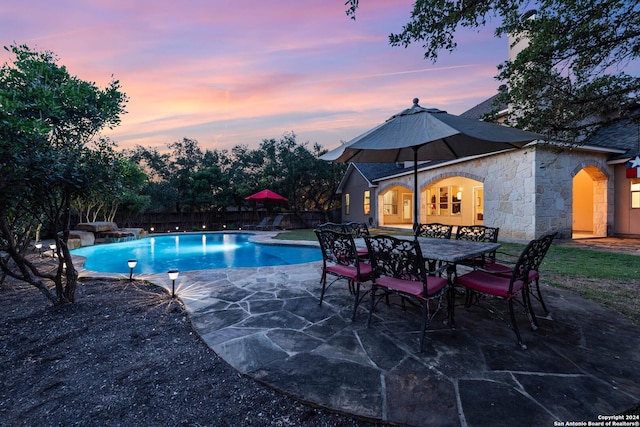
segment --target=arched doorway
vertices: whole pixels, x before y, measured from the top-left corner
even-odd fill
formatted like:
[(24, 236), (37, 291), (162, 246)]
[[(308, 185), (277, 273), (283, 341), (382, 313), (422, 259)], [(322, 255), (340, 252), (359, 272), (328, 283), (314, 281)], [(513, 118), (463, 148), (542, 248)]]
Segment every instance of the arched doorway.
[(574, 176), (572, 184), (572, 238), (606, 237), (607, 233), (607, 176), (595, 166), (587, 166), (582, 169)]
[(379, 194), (378, 203), (378, 218), (380, 226), (410, 227), (413, 223), (413, 192), (409, 189), (405, 187), (396, 185), (386, 189)]
[(437, 222), (452, 225), (484, 225), (484, 190), (482, 182), (462, 176), (455, 175), (435, 180), (421, 189), (420, 223)]

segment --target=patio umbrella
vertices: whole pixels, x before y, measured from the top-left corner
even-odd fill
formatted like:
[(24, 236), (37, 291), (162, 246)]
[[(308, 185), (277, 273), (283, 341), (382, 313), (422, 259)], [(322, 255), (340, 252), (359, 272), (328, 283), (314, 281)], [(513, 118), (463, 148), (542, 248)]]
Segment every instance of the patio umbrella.
[[(245, 200), (265, 203), (265, 208), (267, 202), (288, 201), (286, 197), (280, 195), (268, 189), (263, 190), (248, 196), (244, 198)], [(257, 213), (254, 208), (255, 215), (257, 215)], [(269, 209), (266, 210), (269, 212)]]
[(245, 200), (261, 202), (274, 201), (288, 201), (287, 198), (267, 189), (261, 191), (246, 197), (245, 196)]
[(412, 107), (391, 117), (383, 123), (348, 142), (348, 143), (323, 155), (321, 159), (340, 163), (353, 162), (388, 163), (393, 162), (414, 161), (414, 224), (418, 222), (418, 201), (417, 167), (419, 161), (449, 160), (519, 148), (532, 141), (542, 139), (542, 135), (501, 125), (449, 114), (445, 111), (433, 108), (423, 108), (418, 104), (419, 100), (415, 97)]

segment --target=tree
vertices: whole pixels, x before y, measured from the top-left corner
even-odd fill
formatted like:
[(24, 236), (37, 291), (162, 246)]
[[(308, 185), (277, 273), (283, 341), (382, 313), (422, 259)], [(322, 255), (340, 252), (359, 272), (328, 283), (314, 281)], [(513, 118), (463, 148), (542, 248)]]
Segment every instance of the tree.
[[(104, 89), (70, 75), (64, 66), (58, 66), (54, 53), (32, 51), (28, 46), (4, 47), (16, 56), (12, 64), (6, 63), (0, 69), (0, 181), (0, 234), (5, 255), (0, 260), (0, 267), (4, 273), (33, 285), (54, 303), (74, 302), (77, 277), (67, 243), (69, 235), (72, 202), (78, 197), (91, 194), (96, 176), (96, 161), (102, 155), (89, 144), (102, 128), (118, 126), (127, 98), (120, 90), (119, 82), (114, 80)], [(57, 267), (53, 272), (42, 271), (26, 257), (27, 249), (36, 232), (44, 226), (56, 239)], [(53, 283), (55, 290), (51, 290), (48, 283)]]
[(335, 202), (335, 192), (346, 166), (342, 164), (329, 164), (318, 158), (323, 152), (319, 145), (315, 144), (311, 152), (305, 143), (301, 144), (297, 143), (295, 134), (291, 132), (285, 134), (280, 140), (270, 139), (264, 139), (257, 150), (249, 150), (245, 147), (235, 147), (233, 151), (237, 174), (241, 174), (243, 182), (254, 184), (245, 186), (245, 193), (240, 193), (242, 198), (254, 192), (265, 188), (269, 188), (289, 198), (289, 204), (296, 213), (305, 210), (329, 210)]
[(143, 193), (151, 198), (151, 205), (158, 211), (174, 211), (174, 206), (182, 211), (188, 212), (220, 210), (229, 206), (246, 207), (245, 196), (268, 187), (290, 199), (289, 205), (297, 212), (304, 210), (330, 210), (336, 202), (335, 191), (346, 166), (341, 164), (328, 164), (318, 158), (323, 149), (316, 144), (311, 152), (305, 144), (297, 144), (295, 133), (286, 133), (281, 139), (264, 139), (258, 148), (250, 149), (244, 145), (238, 145), (232, 148), (230, 153), (225, 150), (200, 150), (197, 141), (186, 138), (168, 145), (172, 152), (161, 154), (158, 150), (139, 147), (128, 154), (128, 158), (142, 168), (148, 177)]
[[(435, 62), (441, 50), (452, 51), (456, 49), (455, 33), (461, 28), (479, 29), (493, 18), (498, 18), (500, 22), (495, 31), (495, 36), (512, 35), (515, 43), (527, 38), (528, 44), (513, 61), (506, 61), (498, 67), (499, 73), (497, 77), (501, 82), (499, 102), (515, 106), (508, 118), (510, 124), (535, 131), (548, 133), (550, 137), (572, 140), (584, 138), (601, 126), (620, 117), (626, 111), (625, 107), (637, 97), (640, 89), (640, 77), (625, 73), (626, 66), (640, 57), (640, 1), (624, 0), (544, 0), (535, 4), (538, 8), (533, 18), (522, 9), (522, 2), (516, 0), (496, 1), (460, 1), (416, 0), (410, 20), (399, 33), (389, 35), (390, 45), (406, 47), (415, 42), (422, 42), (426, 58)], [(347, 14), (354, 19), (359, 0), (347, 0)]]
[(144, 211), (149, 203), (148, 197), (138, 194), (146, 180), (146, 175), (135, 163), (126, 158), (123, 152), (114, 150), (115, 144), (104, 138), (100, 138), (91, 144), (92, 149), (86, 161), (86, 167), (92, 169), (88, 174), (92, 177), (91, 188), (86, 193), (73, 200), (73, 208), (78, 212), (81, 222), (106, 221), (113, 221), (117, 211), (122, 205), (128, 213), (140, 213)]
[(157, 212), (168, 211), (182, 212), (187, 211), (206, 211), (213, 210), (226, 206), (229, 202), (229, 180), (222, 168), (227, 163), (225, 159), (225, 152), (207, 150), (203, 152), (198, 145), (196, 140), (185, 138), (167, 145), (171, 152), (162, 154), (155, 148), (147, 148), (139, 146), (133, 151), (128, 153), (128, 158), (142, 169), (149, 177), (144, 186), (142, 193), (150, 198), (150, 203)]

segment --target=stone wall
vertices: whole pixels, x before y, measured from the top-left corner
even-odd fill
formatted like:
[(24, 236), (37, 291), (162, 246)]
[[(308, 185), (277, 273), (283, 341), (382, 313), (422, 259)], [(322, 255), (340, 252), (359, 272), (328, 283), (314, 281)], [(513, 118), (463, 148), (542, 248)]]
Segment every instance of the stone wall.
[(538, 235), (551, 231), (559, 231), (558, 238), (571, 238), (573, 225), (573, 177), (583, 168), (589, 175), (594, 183), (593, 204), (594, 227), (593, 234), (597, 236), (605, 236), (610, 235), (614, 217), (614, 180), (613, 167), (606, 163), (609, 153), (594, 152), (579, 148), (569, 148), (561, 150), (547, 146), (537, 148), (536, 157), (536, 231)]
[(130, 240), (135, 240), (145, 236), (147, 234), (143, 228), (128, 228), (120, 229), (115, 222), (90, 222), (88, 223), (80, 223), (75, 226), (75, 229), (70, 231), (68, 246), (72, 249), (84, 246), (88, 246), (99, 243), (111, 243)]
[[(571, 238), (573, 221), (573, 177), (584, 168), (594, 181), (594, 234), (609, 236), (614, 213), (614, 191), (613, 168), (606, 163), (608, 153), (595, 152), (575, 147), (562, 149), (541, 145), (483, 157), (463, 162), (455, 162), (442, 166), (435, 166), (419, 173), (418, 181), (421, 190), (445, 177), (462, 176), (482, 182), (484, 187), (484, 225), (500, 228), (500, 240), (521, 242), (533, 239), (550, 232), (559, 231), (558, 238)], [(377, 195), (392, 186), (400, 185), (413, 190), (413, 179), (410, 172), (403, 176), (380, 182)]]

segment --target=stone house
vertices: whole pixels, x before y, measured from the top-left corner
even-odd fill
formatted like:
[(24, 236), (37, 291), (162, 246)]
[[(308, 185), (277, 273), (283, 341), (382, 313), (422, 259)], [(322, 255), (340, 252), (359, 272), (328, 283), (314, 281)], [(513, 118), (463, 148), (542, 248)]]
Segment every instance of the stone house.
[[(626, 173), (628, 162), (640, 154), (640, 124), (623, 121), (602, 129), (585, 143), (573, 147), (533, 142), (523, 148), (448, 161), (422, 163), (418, 167), (419, 223), (436, 222), (455, 225), (478, 224), (500, 228), (500, 239), (507, 241), (526, 241), (556, 230), (559, 238), (618, 236), (640, 236), (640, 178), (628, 178)], [(353, 163), (348, 168), (337, 190), (342, 196), (342, 221), (362, 221), (380, 227), (408, 228), (413, 222), (413, 166), (390, 164), (375, 164)], [(480, 117), (492, 103), (488, 100), (462, 115), (468, 117)]]

